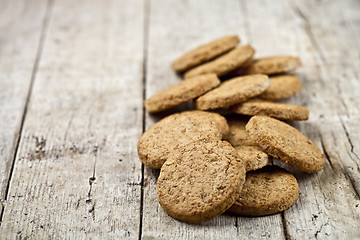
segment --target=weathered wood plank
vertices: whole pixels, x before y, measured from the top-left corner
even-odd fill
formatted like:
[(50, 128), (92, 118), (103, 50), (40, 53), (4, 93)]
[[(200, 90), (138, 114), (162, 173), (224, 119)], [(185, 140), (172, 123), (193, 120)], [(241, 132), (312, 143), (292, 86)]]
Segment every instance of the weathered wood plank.
[[(171, 62), (186, 51), (210, 40), (229, 34), (238, 34), (243, 43), (248, 43), (247, 20), (244, 16), (246, 8), (240, 2), (234, 1), (158, 1), (151, 1), (150, 9), (148, 51), (147, 58), (146, 97), (149, 97), (164, 88), (180, 81), (180, 77), (173, 72), (170, 66)], [(275, 239), (280, 239), (284, 237), (281, 216), (277, 215), (260, 218), (238, 218), (225, 214), (203, 224), (189, 224), (180, 222), (168, 216), (158, 203), (157, 196), (156, 182), (159, 171), (145, 167), (144, 178), (143, 217), (142, 239), (232, 239), (239, 237), (243, 239), (254, 238), (258, 239), (271, 237)], [(191, 109), (191, 103), (162, 114), (154, 115), (146, 114), (146, 127), (149, 127), (165, 115), (180, 109)]]
[(345, 113), (348, 117), (359, 116), (360, 112), (358, 108), (360, 101), (356, 93), (353, 89), (360, 89), (359, 77), (360, 73), (360, 42), (360, 15), (358, 14), (360, 7), (359, 2), (347, 0), (348, 1), (336, 2), (297, 1), (293, 5), (294, 12), (303, 23), (306, 28), (306, 31), (314, 46), (329, 76), (331, 82), (336, 87), (336, 91), (340, 102), (345, 111)]
[[(29, 90), (39, 48), (40, 38), (47, 9), (47, 5), (46, 0), (20, 1), (3, 1), (0, 2), (0, 101), (0, 213), (2, 212), (3, 204), (6, 199), (6, 193), (13, 162), (22, 122), (23, 115)], [(33, 5), (30, 9), (28, 4)]]
[(306, 174), (296, 172), (295, 175), (300, 183), (301, 198), (295, 207), (284, 213), (289, 235), (299, 239), (306, 238), (310, 239), (323, 238), (337, 239), (341, 237), (348, 239), (356, 239), (360, 237), (358, 229), (360, 220), (360, 199), (353, 184), (354, 180), (350, 179), (347, 167), (343, 164), (353, 157), (348, 153), (349, 149), (346, 135), (340, 122), (328, 122), (325, 120), (317, 122), (313, 122), (309, 124), (302, 124), (297, 126), (300, 130), (313, 139), (318, 146), (322, 147), (327, 160), (323, 170), (317, 174), (310, 176)]
[[(301, 195), (299, 201), (291, 208), (284, 212), (284, 220), (288, 237), (294, 239), (330, 238), (335, 239), (342, 237), (350, 239), (359, 237), (359, 199), (356, 193), (352, 178), (357, 179), (359, 175), (358, 160), (351, 153), (351, 145), (347, 139), (347, 134), (342, 125), (340, 119), (345, 118), (351, 122), (357, 120), (348, 118), (349, 112), (354, 115), (356, 111), (348, 99), (343, 100), (342, 91), (347, 92), (348, 96), (354, 96), (350, 88), (356, 88), (358, 81), (355, 76), (348, 82), (351, 87), (347, 89), (343, 88), (339, 91), (338, 76), (329, 70), (329, 63), (325, 62), (324, 53), (319, 51), (319, 45), (328, 40), (319, 34), (315, 38), (310, 31), (318, 26), (304, 17), (294, 3), (285, 1), (249, 1), (248, 8), (252, 19), (258, 19), (265, 18), (265, 15), (274, 17), (266, 17), (266, 21), (250, 21), (250, 30), (255, 48), (264, 55), (287, 54), (299, 55), (305, 66), (297, 72), (303, 81), (304, 88), (298, 95), (288, 101), (306, 106), (310, 109), (310, 120), (293, 124), (313, 140), (325, 153), (328, 160), (323, 171), (311, 175), (294, 172), (299, 182)], [(331, 61), (333, 65), (343, 64), (342, 56), (333, 54)], [(315, 6), (309, 6), (305, 12), (310, 16), (318, 15)], [(332, 41), (339, 41), (341, 37), (333, 35)], [(335, 51), (336, 45), (328, 46), (331, 51)], [(266, 35), (267, 42), (262, 40), (260, 35)], [(328, 15), (327, 9), (324, 5), (322, 11)], [(327, 28), (332, 28), (333, 24), (325, 24)], [(348, 64), (350, 69), (357, 66)], [(262, 5), (261, 11), (257, 6)], [(255, 31), (261, 27), (262, 31)]]
[(144, 2), (140, 0), (72, 1), (56, 1), (44, 45), (44, 49), (25, 121), (9, 193), (9, 198), (5, 208), (0, 234), (3, 238), (79, 238), (83, 239), (138, 238), (140, 218), (140, 201), (141, 163), (137, 160), (136, 143), (142, 132), (142, 81)]

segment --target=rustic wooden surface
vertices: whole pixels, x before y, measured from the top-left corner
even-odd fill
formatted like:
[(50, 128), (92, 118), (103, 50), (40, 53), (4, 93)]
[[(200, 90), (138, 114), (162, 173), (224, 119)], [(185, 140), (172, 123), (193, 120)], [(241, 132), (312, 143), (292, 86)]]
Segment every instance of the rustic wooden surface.
[[(360, 239), (360, 99), (357, 94), (360, 89), (360, 2), (356, 0), (337, 1), (323, 0), (319, 1), (211, 0), (172, 1), (166, 0), (79, 0), (0, 0), (0, 239), (272, 239)], [(144, 113), (142, 101), (163, 88), (181, 80), (169, 67), (171, 61), (187, 50), (199, 44), (227, 34), (238, 34), (243, 43), (251, 43), (257, 52), (255, 56), (265, 56), (287, 54), (300, 56), (304, 66), (296, 72), (303, 82), (303, 90), (288, 101), (308, 107), (311, 113), (308, 121), (291, 123), (316, 143), (324, 153), (327, 160), (323, 171), (310, 175), (293, 171), (300, 184), (300, 199), (293, 207), (281, 214), (258, 218), (235, 217), (225, 214), (203, 224), (186, 224), (170, 218), (162, 209), (156, 200), (156, 181), (159, 171), (142, 166), (137, 157), (136, 144), (143, 131), (165, 115), (180, 109), (191, 108), (191, 102), (161, 114), (151, 115)]]

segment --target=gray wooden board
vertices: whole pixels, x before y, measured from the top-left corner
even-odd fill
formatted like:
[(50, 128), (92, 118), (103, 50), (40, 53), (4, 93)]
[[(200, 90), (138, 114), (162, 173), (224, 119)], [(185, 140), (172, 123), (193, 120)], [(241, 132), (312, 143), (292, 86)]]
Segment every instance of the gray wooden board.
[(142, 82), (144, 5), (143, 1), (68, 1), (55, 1), (52, 11), (37, 74), (24, 125), (0, 232), (1, 236), (8, 239), (19, 238), (60, 238), (102, 239), (129, 237), (138, 238), (140, 213), (141, 163), (137, 160), (136, 143), (142, 132)]
[[(359, 137), (360, 131), (359, 99), (356, 91), (360, 86), (359, 76), (360, 4), (357, 0), (335, 1), (267, 1), (263, 0), (189, 1), (164, 0), (48, 1), (34, 0), (30, 2), (1, 0), (0, 5), (0, 87), (0, 158), (0, 179), (1, 199), (4, 204), (0, 235), (4, 239), (40, 238), (101, 239), (113, 238), (144, 239), (317, 239), (360, 239), (360, 167)], [(171, 62), (186, 51), (210, 40), (229, 34), (238, 34), (243, 43), (251, 43), (256, 50), (256, 57), (285, 54), (299, 56), (305, 66), (295, 72), (303, 81), (303, 91), (286, 101), (309, 107), (311, 118), (306, 122), (290, 122), (316, 143), (324, 153), (327, 160), (323, 171), (310, 175), (295, 171), (278, 161), (274, 162), (293, 172), (299, 181), (301, 198), (293, 207), (281, 214), (258, 218), (235, 217), (225, 214), (203, 224), (188, 224), (174, 220), (165, 213), (157, 201), (156, 181), (160, 171), (141, 166), (136, 153), (136, 143), (143, 131), (163, 117), (174, 112), (192, 108), (191, 102), (159, 114), (143, 114), (142, 100), (181, 80), (170, 68)], [(21, 142), (16, 152), (18, 135)], [(8, 187), (7, 201), (3, 202)], [(16, 164), (11, 173), (12, 161)]]
[[(32, 76), (39, 50), (40, 40), (47, 8), (47, 4), (45, 0), (35, 0), (33, 1), (1, 1), (0, 6), (0, 90), (0, 212), (2, 212), (2, 207), (5, 202), (6, 196), (6, 192), (19, 135), (24, 110), (26, 103)], [(33, 7), (29, 8), (30, 3)]]

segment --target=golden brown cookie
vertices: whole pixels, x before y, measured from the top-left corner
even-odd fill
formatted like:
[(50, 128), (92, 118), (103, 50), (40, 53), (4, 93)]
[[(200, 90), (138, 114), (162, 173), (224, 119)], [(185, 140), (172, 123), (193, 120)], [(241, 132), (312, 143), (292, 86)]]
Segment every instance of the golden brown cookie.
[(271, 163), (271, 160), (267, 154), (263, 152), (261, 148), (257, 146), (236, 146), (235, 149), (237, 152), (240, 158), (245, 164), (245, 168), (247, 172), (250, 171), (256, 170), (262, 168)]
[(278, 74), (287, 72), (292, 71), (302, 66), (302, 64), (299, 58), (290, 56), (276, 56), (272, 57), (268, 57), (264, 58), (256, 59), (249, 61), (238, 69), (232, 72), (231, 75), (236, 76), (236, 75), (259, 74), (268, 74), (266, 75)]
[(174, 218), (182, 221), (196, 223), (211, 220), (231, 207), (239, 195), (245, 180), (245, 169), (234, 148), (226, 141), (204, 139), (192, 142), (182, 147), (180, 151), (169, 155), (169, 159), (163, 164), (158, 181), (158, 196), (159, 202), (166, 212)]
[(197, 109), (205, 110), (226, 107), (245, 101), (250, 98), (254, 97), (260, 94), (266, 90), (269, 86), (269, 80), (266, 75), (258, 74), (234, 78), (224, 82), (218, 87), (208, 92), (199, 98), (195, 101), (195, 105)]
[(255, 52), (253, 48), (249, 45), (245, 45), (236, 48), (225, 54), (207, 63), (201, 65), (190, 70), (185, 73), (184, 77), (187, 78), (205, 74), (210, 73), (214, 73), (220, 76), (225, 74), (239, 67), (253, 56)]
[(264, 115), (272, 117), (283, 120), (307, 120), (309, 116), (309, 111), (307, 108), (300, 106), (291, 104), (274, 102), (258, 99), (251, 99), (247, 101), (233, 106), (229, 109), (235, 113), (252, 116), (257, 115)]
[(292, 167), (301, 171), (312, 173), (320, 171), (323, 167), (325, 159), (319, 148), (314, 143), (295, 128), (279, 120), (266, 116), (253, 116), (246, 126), (246, 130), (253, 141), (257, 143), (263, 150), (263, 151), (272, 156), (281, 160)]
[(150, 167), (159, 169), (171, 154), (182, 145), (186, 145), (193, 140), (210, 138), (221, 139), (228, 134), (229, 129), (225, 118), (216, 113), (213, 113), (201, 111), (187, 111), (185, 112), (173, 114), (159, 121), (144, 132), (137, 145), (139, 158), (143, 164)]
[(282, 75), (271, 77), (270, 78), (270, 87), (258, 97), (267, 100), (279, 100), (291, 97), (292, 96), (299, 92), (302, 88), (302, 86), (301, 82), (297, 76), (288, 74), (286, 75)]
[(242, 145), (253, 146), (251, 145), (257, 146), (255, 142), (253, 142), (247, 133), (245, 129), (245, 127), (249, 119), (248, 117), (244, 117), (236, 116), (237, 117), (232, 117), (227, 119), (227, 121), (229, 128), (229, 133), (225, 138), (231, 145), (235, 147), (238, 146), (244, 146)]
[(185, 54), (181, 57), (172, 63), (172, 68), (177, 72), (182, 72), (188, 69), (210, 60), (228, 51), (233, 48), (240, 43), (240, 39), (236, 36), (225, 36), (209, 43), (201, 46)]
[(146, 108), (148, 112), (157, 112), (162, 111), (193, 99), (203, 94), (219, 85), (220, 81), (215, 74), (207, 74), (192, 78), (187, 81), (183, 81), (169, 87), (159, 92), (148, 99), (144, 103)]
[(276, 166), (269, 166), (256, 171), (246, 173), (246, 180), (239, 196), (235, 203), (228, 211), (235, 214), (249, 216), (262, 216), (281, 212), (291, 207), (298, 200), (299, 194), (299, 189), (297, 181), (295, 177), (287, 171)]

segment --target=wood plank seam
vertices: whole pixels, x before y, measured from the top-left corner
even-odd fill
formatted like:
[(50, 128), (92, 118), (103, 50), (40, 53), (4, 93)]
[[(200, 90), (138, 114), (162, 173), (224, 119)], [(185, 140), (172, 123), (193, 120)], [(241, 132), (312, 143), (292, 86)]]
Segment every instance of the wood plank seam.
[(280, 213), (283, 227), (284, 233), (284, 239), (287, 240), (292, 238), (290, 237), (287, 229), (287, 225), (285, 220), (285, 216), (284, 212), (282, 212)]
[[(360, 199), (360, 195), (358, 190), (356, 187), (355, 182), (356, 184), (355, 180), (351, 175), (348, 170), (347, 167), (342, 164), (342, 161), (341, 163), (341, 167), (343, 171), (345, 177), (349, 182), (351, 187), (356, 195), (356, 197), (359, 201)], [(334, 169), (334, 163), (332, 162), (332, 158), (331, 158), (325, 145), (323, 140), (323, 136), (320, 134), (320, 139), (321, 147), (323, 150), (323, 151), (325, 158), (328, 162), (331, 168)], [(346, 133), (345, 127), (344, 124), (343, 127)], [(349, 156), (351, 157), (350, 153)]]
[(354, 150), (354, 144), (353, 144), (351, 139), (349, 135), (349, 133), (342, 119), (343, 118), (340, 118), (340, 122), (342, 126), (342, 127), (345, 132), (348, 142), (350, 146), (350, 150), (353, 155), (358, 159), (356, 160), (360, 160), (360, 158), (356, 153)]
[[(150, 23), (149, 25), (150, 16), (149, 18), (150, 12), (150, 6), (151, 2), (150, 0), (148, 1), (144, 1), (144, 25), (143, 23), (144, 28), (143, 51), (143, 67), (142, 65), (143, 70), (142, 75), (143, 73), (142, 85), (143, 89), (142, 96), (142, 105), (143, 103), (142, 112), (142, 131), (144, 134), (146, 127), (146, 112), (144, 102), (146, 98), (146, 82), (148, 51), (148, 46), (149, 42), (148, 39), (149, 31)], [(142, 238), (142, 234), (143, 212), (144, 190), (144, 164), (142, 164), (141, 169), (141, 182), (140, 203), (140, 211), (139, 234), (138, 239), (141, 240)]]
[[(356, 194), (357, 199), (359, 199), (360, 201), (360, 194), (359, 190), (356, 186), (356, 182), (355, 180), (348, 170), (348, 168), (342, 164), (343, 170), (344, 168), (344, 173), (345, 177), (349, 180), (351, 186)], [(347, 139), (350, 146), (350, 150), (351, 154), (349, 153), (348, 153), (351, 159), (353, 159), (352, 155), (354, 155), (357, 160), (360, 160), (359, 156), (355, 153), (354, 148), (354, 146), (350, 137), (347, 129), (342, 119), (340, 117), (340, 122), (345, 133)], [(354, 162), (356, 163), (355, 159)], [(359, 166), (358, 167), (359, 169)]]
[(30, 83), (26, 99), (22, 116), (20, 125), (19, 130), (16, 137), (16, 143), (11, 166), (7, 183), (3, 201), (1, 204), (3, 204), (0, 215), (0, 226), (1, 226), (8, 196), (13, 173), (15, 164), (15, 160), (17, 156), (21, 137), (22, 136), (23, 128), (32, 92), (34, 83), (36, 78), (43, 49), (43, 47), (49, 27), (49, 23), (54, 3), (55, 0), (48, 0), (47, 2), (46, 13), (44, 17), (38, 46), (35, 60), (33, 68), (31, 75)]
[(322, 147), (325, 158), (329, 163), (329, 165), (332, 167), (330, 168), (334, 168), (332, 161), (328, 152), (324, 144), (323, 137), (320, 133), (320, 139), (321, 147)]

